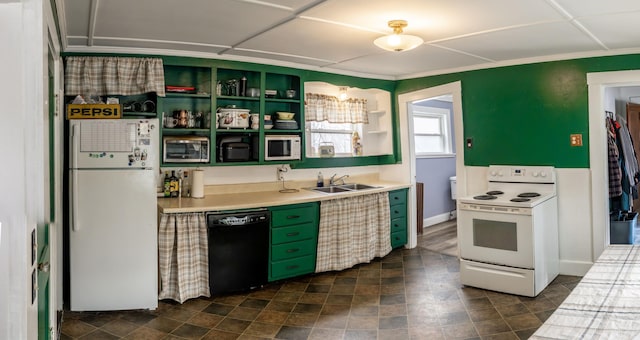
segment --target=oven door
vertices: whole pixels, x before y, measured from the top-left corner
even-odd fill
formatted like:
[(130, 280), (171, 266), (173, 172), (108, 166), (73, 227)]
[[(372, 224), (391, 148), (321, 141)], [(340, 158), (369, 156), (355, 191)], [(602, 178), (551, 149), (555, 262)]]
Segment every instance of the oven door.
[(529, 269), (534, 269), (534, 241), (531, 208), (525, 208), (494, 206), (475, 204), (460, 203), (458, 209), (458, 234), (460, 257), (468, 260)]

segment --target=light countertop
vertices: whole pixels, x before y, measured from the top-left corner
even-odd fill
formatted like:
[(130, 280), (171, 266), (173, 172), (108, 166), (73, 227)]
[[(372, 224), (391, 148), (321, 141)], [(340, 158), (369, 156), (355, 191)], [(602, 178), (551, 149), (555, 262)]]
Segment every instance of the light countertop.
[(319, 201), (389, 191), (404, 188), (408, 188), (411, 184), (377, 181), (358, 182), (377, 187), (370, 189), (328, 194), (294, 186), (299, 191), (283, 193), (279, 192), (280, 183), (262, 186), (254, 186), (254, 191), (244, 191), (239, 188), (223, 188), (219, 186), (214, 188), (206, 186), (204, 198), (158, 198), (158, 212), (163, 213), (178, 213), (233, 210), (266, 207)]

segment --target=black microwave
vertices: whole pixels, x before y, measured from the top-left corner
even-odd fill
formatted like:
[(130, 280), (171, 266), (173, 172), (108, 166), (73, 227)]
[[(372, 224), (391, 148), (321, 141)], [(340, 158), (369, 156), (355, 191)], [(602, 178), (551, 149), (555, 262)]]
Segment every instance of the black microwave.
[(163, 139), (163, 163), (209, 163), (209, 156), (210, 152), (209, 147), (210, 143), (209, 138), (200, 136), (165, 136)]

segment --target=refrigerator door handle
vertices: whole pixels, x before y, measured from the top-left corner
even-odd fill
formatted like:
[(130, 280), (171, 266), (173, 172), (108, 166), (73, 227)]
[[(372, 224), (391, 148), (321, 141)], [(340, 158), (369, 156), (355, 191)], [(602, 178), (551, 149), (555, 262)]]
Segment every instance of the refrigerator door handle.
[(77, 124), (72, 124), (70, 134), (71, 132), (70, 155), (70, 161), (72, 170), (71, 173), (71, 190), (72, 202), (71, 217), (71, 221), (72, 231), (79, 231), (79, 227), (77, 223), (78, 188), (77, 157), (76, 153), (78, 146), (79, 141), (78, 126)]
[(71, 183), (71, 194), (72, 198), (71, 221), (72, 231), (79, 231), (80, 229), (78, 222), (77, 216), (78, 206), (78, 170), (71, 171), (72, 176)]
[(70, 158), (70, 167), (74, 169), (77, 169), (77, 153), (76, 155), (77, 150), (79, 141), (78, 124), (72, 124), (70, 134), (71, 132), (71, 144), (70, 142), (71, 149), (69, 154)]

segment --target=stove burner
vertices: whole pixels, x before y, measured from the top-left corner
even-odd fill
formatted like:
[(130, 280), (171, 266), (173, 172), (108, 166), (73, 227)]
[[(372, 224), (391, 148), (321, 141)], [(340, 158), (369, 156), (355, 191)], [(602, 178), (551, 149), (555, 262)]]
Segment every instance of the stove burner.
[(523, 198), (519, 197), (521, 198), (514, 198), (509, 201), (514, 202), (526, 202), (531, 200), (528, 198)]
[(472, 198), (479, 200), (490, 200), (495, 199), (498, 197), (491, 195), (477, 195), (479, 196), (475, 196)]
[(541, 196), (540, 195), (539, 193), (529, 192), (524, 192), (526, 193), (522, 193), (516, 196), (520, 197), (529, 198)]
[(505, 193), (503, 191), (499, 191), (495, 190), (497, 191), (490, 191), (485, 194), (488, 195), (500, 195)]

